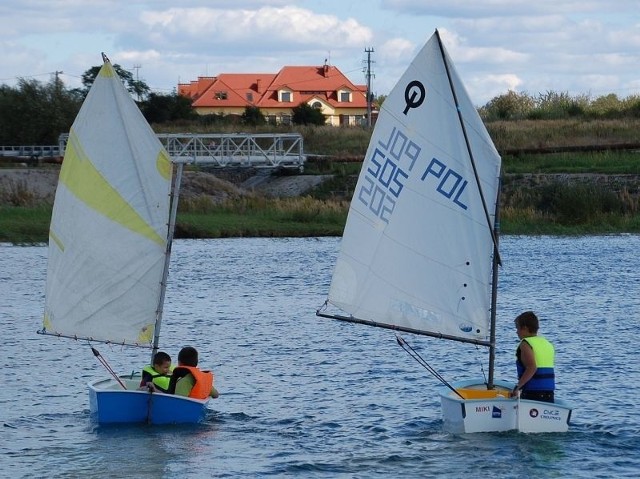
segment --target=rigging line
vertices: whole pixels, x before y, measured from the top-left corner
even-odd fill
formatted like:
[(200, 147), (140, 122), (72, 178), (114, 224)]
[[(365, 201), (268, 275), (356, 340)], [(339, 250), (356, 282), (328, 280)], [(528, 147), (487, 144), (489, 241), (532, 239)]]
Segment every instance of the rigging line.
[(409, 345), (403, 338), (396, 334), (396, 339), (399, 345), (415, 360), (421, 365), (437, 379), (444, 385), (452, 391), (462, 399), (466, 399), (449, 383), (430, 365), (420, 356), (418, 352)]
[[(482, 361), (480, 360), (479, 362), (481, 371), (485, 384), (488, 384), (487, 378), (484, 369)], [(477, 345), (476, 346), (476, 351), (479, 351), (479, 349)]]
[(442, 59), (448, 79), (451, 91), (457, 112), (460, 124), (476, 181), (476, 183), (481, 200), (490, 234), (493, 241), (495, 253), (497, 256), (498, 265), (502, 265), (499, 253), (497, 237), (492, 227), (489, 213), (483, 191), (481, 185), (480, 180), (472, 151), (457, 96), (450, 73), (446, 55), (445, 54), (444, 47), (440, 37), (439, 31), (436, 28), (436, 36), (441, 54)]
[(91, 346), (90, 346), (92, 351), (94, 355), (98, 360), (100, 362), (122, 387), (122, 388), (126, 390), (127, 388), (111, 367), (106, 360), (106, 359), (103, 358), (98, 350)]

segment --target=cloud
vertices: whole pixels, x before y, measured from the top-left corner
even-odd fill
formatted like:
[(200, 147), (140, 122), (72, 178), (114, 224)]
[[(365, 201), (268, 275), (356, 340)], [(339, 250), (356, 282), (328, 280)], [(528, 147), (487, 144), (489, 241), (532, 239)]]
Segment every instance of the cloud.
[(617, 0), (613, 2), (609, 0), (539, 0), (535, 1), (525, 0), (484, 0), (480, 1), (460, 0), (449, 0), (445, 2), (441, 2), (418, 0), (382, 0), (381, 7), (389, 10), (419, 15), (455, 18), (504, 17), (514, 16), (544, 15), (550, 12), (555, 14), (570, 15), (588, 14), (603, 11), (608, 13), (629, 12), (637, 11), (638, 5), (636, 0)]
[(200, 8), (172, 8), (161, 11), (144, 11), (140, 16), (142, 26), (147, 29), (137, 33), (138, 40), (142, 42), (146, 36), (148, 42), (163, 45), (176, 45), (178, 49), (189, 47), (193, 48), (194, 43), (210, 45), (211, 50), (219, 46), (234, 52), (240, 48), (250, 48), (255, 52), (261, 52), (268, 48), (275, 48), (282, 50), (313, 47), (314, 49), (336, 45), (343, 47), (358, 46), (371, 42), (373, 35), (372, 31), (351, 18), (342, 20), (333, 15), (319, 14), (297, 7), (266, 7), (255, 10), (222, 10), (202, 7)]
[(639, 83), (637, 69), (640, 59), (640, 29), (637, 0), (537, 0), (436, 1), (414, 0), (382, 0), (378, 2), (333, 0), (180, 0), (3, 0), (0, 4), (2, 61), (0, 65), (0, 78), (33, 77), (45, 81), (53, 71), (64, 71), (63, 79), (71, 88), (79, 85), (80, 74), (99, 63), (102, 50), (116, 63), (136, 73), (154, 90), (170, 92), (178, 82), (194, 80), (200, 75), (213, 75), (225, 72), (277, 72), (282, 66), (320, 64), (327, 58), (356, 83), (364, 83), (364, 49), (373, 47), (373, 89), (378, 94), (387, 94), (436, 27), (475, 102), (513, 87), (534, 93), (545, 90), (608, 93), (632, 94)]

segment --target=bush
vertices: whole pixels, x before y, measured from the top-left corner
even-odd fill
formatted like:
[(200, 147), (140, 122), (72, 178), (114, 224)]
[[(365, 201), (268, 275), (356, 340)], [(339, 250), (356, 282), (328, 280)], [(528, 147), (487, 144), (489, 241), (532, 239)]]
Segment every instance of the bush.
[(303, 102), (292, 109), (292, 120), (295, 125), (324, 125), (326, 121), (325, 117), (319, 109), (314, 108), (306, 103)]
[(540, 197), (537, 204), (537, 209), (554, 217), (557, 222), (569, 225), (574, 225), (587, 223), (609, 213), (620, 213), (624, 210), (622, 203), (615, 193), (593, 185), (564, 185), (557, 182), (540, 188)]

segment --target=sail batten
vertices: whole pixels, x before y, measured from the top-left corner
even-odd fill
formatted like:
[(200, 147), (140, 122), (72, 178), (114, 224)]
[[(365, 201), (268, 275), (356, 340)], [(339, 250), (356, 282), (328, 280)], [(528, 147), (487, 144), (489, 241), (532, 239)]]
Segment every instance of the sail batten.
[(161, 293), (167, 241), (171, 179), (171, 167), (169, 157), (110, 64), (105, 61), (72, 126), (62, 166), (54, 204), (50, 229), (44, 321), (46, 333), (54, 335), (117, 344), (150, 345), (153, 338), (157, 312)]
[[(353, 318), (363, 318), (362, 322), (465, 341), (485, 344), (490, 332), (492, 262), (494, 251), (493, 224), (496, 215), (486, 213), (494, 210), (497, 199), (501, 160), (478, 114), (452, 65), (446, 66), (447, 55), (435, 34), (420, 52), (383, 103), (354, 193), (327, 300)], [(472, 149), (475, 163), (470, 159)]]

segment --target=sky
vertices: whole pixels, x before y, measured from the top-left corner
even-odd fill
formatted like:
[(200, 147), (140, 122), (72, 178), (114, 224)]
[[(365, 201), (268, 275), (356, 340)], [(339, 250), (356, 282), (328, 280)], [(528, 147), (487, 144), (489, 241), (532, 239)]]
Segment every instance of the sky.
[(277, 73), (283, 66), (332, 64), (338, 68), (355, 84), (366, 84), (366, 49), (371, 49), (372, 90), (376, 96), (387, 94), (426, 41), (437, 29), (474, 103), (479, 106), (510, 90), (535, 96), (551, 91), (595, 98), (613, 93), (622, 98), (640, 94), (640, 2), (634, 0), (245, 0), (1, 0), (0, 11), (0, 84), (15, 86), (20, 78), (49, 82), (56, 73), (68, 88), (81, 87), (81, 75), (93, 66), (101, 65), (101, 51), (156, 92), (170, 94), (179, 84), (222, 73)]

